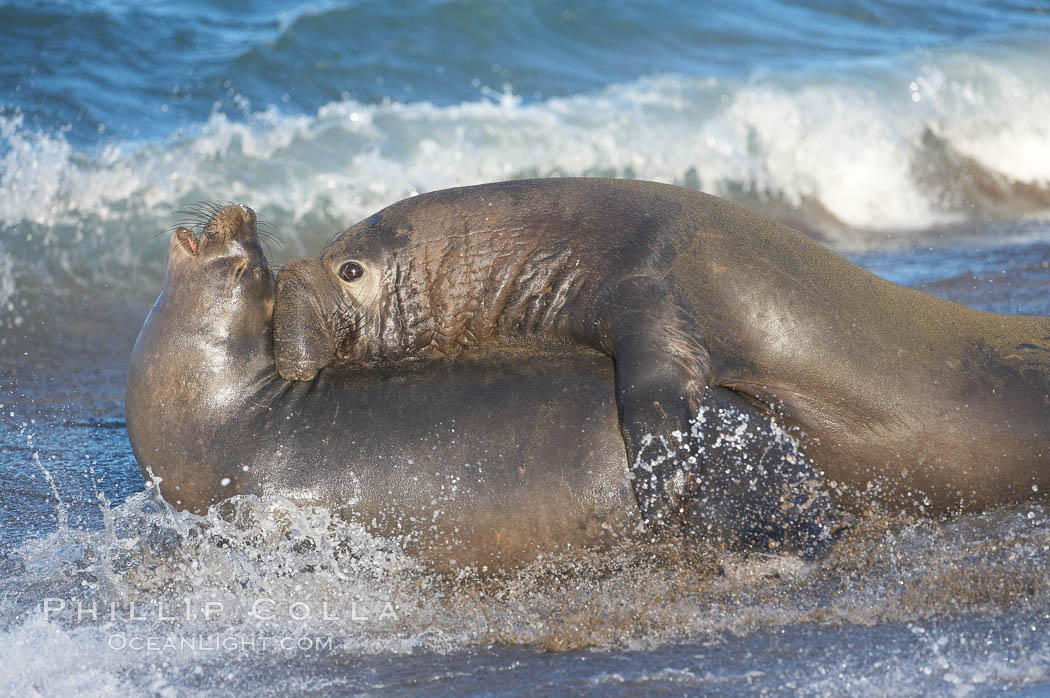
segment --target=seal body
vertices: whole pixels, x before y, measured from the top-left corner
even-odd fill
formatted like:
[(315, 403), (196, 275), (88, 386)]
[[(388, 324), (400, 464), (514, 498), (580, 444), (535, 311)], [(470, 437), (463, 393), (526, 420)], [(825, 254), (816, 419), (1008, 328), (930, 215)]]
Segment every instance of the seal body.
[[(200, 235), (182, 228), (174, 236), (164, 288), (141, 331), (131, 357), (126, 390), (126, 418), (132, 446), (145, 475), (159, 478), (162, 496), (177, 507), (197, 511), (235, 495), (281, 495), (303, 504), (324, 505), (382, 535), (397, 536), (404, 548), (439, 566), (511, 567), (559, 551), (607, 546), (624, 537), (646, 536), (631, 488), (613, 389), (613, 365), (607, 356), (578, 347), (555, 352), (502, 350), (465, 353), (456, 359), (325, 372), (312, 383), (284, 381), (275, 371), (272, 328), (275, 282), (256, 235), (254, 213), (242, 206), (226, 206), (205, 222)], [(831, 519), (816, 521), (827, 509), (826, 498), (792, 518), (783, 516), (784, 503), (809, 476), (803, 469), (794, 469), (754, 494), (750, 482), (730, 479), (715, 487), (725, 495), (696, 511), (704, 531), (745, 545), (816, 553), (830, 538)], [(722, 407), (746, 415), (751, 409), (728, 391), (719, 396)], [(757, 443), (750, 454), (758, 464), (777, 445)]]
[[(289, 264), (279, 277), (275, 321), (277, 367), (285, 378), (308, 381), (326, 366), (392, 363), (497, 346), (582, 347), (601, 351), (615, 361), (616, 392), (629, 462), (646, 463), (648, 447), (683, 429), (720, 389), (739, 392), (757, 408), (779, 413), (804, 434), (804, 449), (832, 480), (862, 487), (877, 480), (889, 499), (909, 499), (928, 511), (975, 509), (1027, 498), (1050, 487), (1050, 319), (986, 314), (893, 284), (856, 266), (798, 232), (721, 199), (669, 185), (622, 180), (560, 179), (514, 181), (434, 192), (398, 202), (336, 236), (317, 257)], [(666, 516), (669, 473), (647, 475), (635, 470), (635, 492), (648, 521)]]

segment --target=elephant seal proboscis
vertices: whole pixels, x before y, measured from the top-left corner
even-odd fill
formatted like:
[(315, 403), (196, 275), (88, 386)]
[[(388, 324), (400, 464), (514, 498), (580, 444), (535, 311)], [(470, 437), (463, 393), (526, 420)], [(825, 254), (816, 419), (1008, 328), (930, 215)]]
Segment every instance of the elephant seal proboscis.
[(869, 273), (802, 234), (724, 200), (687, 189), (649, 182), (596, 179), (517, 180), (434, 192), (397, 202), (336, 236), (316, 257), (292, 263), (279, 275), (275, 321), (277, 367), (286, 379), (309, 380), (327, 365), (386, 364), (495, 346), (585, 347), (613, 358), (622, 429), (635, 470), (634, 487), (646, 519), (656, 521), (674, 512), (673, 483), (714, 466), (697, 453), (648, 471), (651, 445), (662, 447), (723, 390), (735, 391), (759, 408), (774, 411), (802, 433), (804, 450), (831, 480), (861, 487), (880, 480), (887, 499), (907, 500), (928, 512), (980, 509), (1050, 492), (1050, 319), (988, 314), (899, 286)]

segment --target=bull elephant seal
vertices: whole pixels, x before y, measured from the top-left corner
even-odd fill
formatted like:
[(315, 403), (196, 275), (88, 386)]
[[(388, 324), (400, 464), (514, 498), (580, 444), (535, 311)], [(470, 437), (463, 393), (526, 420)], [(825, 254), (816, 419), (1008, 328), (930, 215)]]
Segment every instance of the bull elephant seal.
[[(508, 568), (559, 551), (606, 546), (623, 537), (648, 537), (632, 492), (613, 390), (613, 366), (607, 357), (582, 349), (488, 352), (439, 361), (364, 370), (328, 371), (311, 383), (284, 381), (275, 371), (272, 327), (275, 281), (257, 237), (254, 212), (237, 205), (216, 209), (199, 232), (179, 228), (173, 237), (164, 287), (141, 331), (130, 359), (125, 402), (129, 438), (145, 475), (159, 477), (163, 498), (181, 509), (200, 511), (234, 495), (280, 495), (301, 503), (327, 506), (378, 534), (398, 536), (405, 549), (438, 566)], [(772, 432), (727, 455), (727, 469), (713, 473), (707, 496), (681, 503), (690, 513), (690, 527), (675, 533), (719, 536), (736, 546), (815, 555), (825, 550), (838, 523), (827, 496), (817, 491), (813, 473), (791, 456), (790, 443)], [(764, 417), (728, 390), (718, 394), (719, 410), (760, 425)], [(739, 478), (729, 466), (733, 458), (759, 473)]]
[[(929, 512), (982, 508), (1050, 491), (1050, 319), (987, 314), (895, 285), (860, 268), (799, 233), (714, 196), (650, 182), (592, 179), (555, 179), (504, 182), (428, 193), (396, 203), (336, 236), (317, 257), (289, 264), (278, 280), (275, 328), (278, 370), (286, 379), (309, 380), (324, 366), (391, 362), (524, 342), (548, 346), (573, 345), (597, 350), (613, 358), (624, 434), (631, 463), (649, 463), (644, 447), (665, 444), (722, 389), (736, 391), (802, 429), (804, 450), (831, 479), (860, 487), (880, 479), (889, 498), (908, 499)], [(658, 520), (674, 508), (671, 482), (697, 469), (679, 458), (649, 472), (636, 469), (635, 490), (647, 519)]]

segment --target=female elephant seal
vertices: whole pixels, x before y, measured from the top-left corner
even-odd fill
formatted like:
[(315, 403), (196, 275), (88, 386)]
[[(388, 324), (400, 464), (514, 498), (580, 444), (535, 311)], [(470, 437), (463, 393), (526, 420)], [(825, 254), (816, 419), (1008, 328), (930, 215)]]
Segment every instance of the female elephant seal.
[(589, 347), (613, 357), (622, 429), (635, 470), (634, 489), (647, 519), (658, 520), (668, 511), (671, 482), (682, 479), (682, 458), (648, 470), (655, 449), (671, 444), (718, 388), (738, 391), (803, 430), (805, 451), (831, 479), (861, 487), (881, 479), (890, 498), (908, 499), (928, 511), (982, 508), (1048, 492), (1050, 479), (1050, 319), (987, 314), (892, 284), (858, 267), (797, 232), (723, 200), (686, 189), (648, 182), (593, 179), (520, 180), (440, 191), (398, 202), (336, 236), (317, 257), (293, 262), (279, 275), (275, 321), (276, 364), (284, 378), (309, 381), (327, 364), (386, 363), (421, 357), (452, 356), (467, 349), (524, 343)]
[[(130, 359), (125, 402), (129, 438), (145, 475), (159, 477), (163, 498), (180, 508), (198, 511), (236, 494), (280, 495), (302, 503), (328, 506), (378, 534), (398, 536), (405, 549), (438, 566), (508, 567), (560, 551), (606, 546), (621, 536), (646, 536), (631, 488), (612, 386), (612, 365), (608, 358), (586, 350), (490, 352), (443, 361), (325, 373), (312, 383), (285, 382), (275, 371), (272, 326), (275, 283), (256, 234), (254, 213), (243, 206), (226, 206), (202, 223), (200, 234), (181, 228), (174, 235), (163, 289), (141, 331)], [(688, 519), (674, 535), (718, 536), (737, 546), (818, 554), (828, 546), (836, 521), (827, 496), (819, 493), (805, 463), (792, 458), (791, 444), (768, 429), (764, 437), (723, 450), (727, 468), (711, 473), (706, 495), (680, 504)], [(763, 418), (730, 391), (720, 391), (714, 398), (721, 411), (760, 425)]]

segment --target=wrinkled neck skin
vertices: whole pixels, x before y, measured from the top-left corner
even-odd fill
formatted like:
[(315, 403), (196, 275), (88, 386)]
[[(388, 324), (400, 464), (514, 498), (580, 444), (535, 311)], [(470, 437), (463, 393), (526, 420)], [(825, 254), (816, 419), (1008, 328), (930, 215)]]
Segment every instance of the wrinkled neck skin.
[[(487, 207), (484, 201), (469, 209), (458, 202), (440, 203), (423, 197), (396, 205), (346, 231), (330, 247), (338, 249), (341, 240), (363, 235), (388, 241), (381, 258), (370, 260), (383, 270), (382, 291), (376, 299), (362, 299), (363, 323), (348, 344), (335, 350), (342, 361), (386, 362), (409, 358), (447, 357), (469, 348), (509, 343), (566, 342), (592, 347), (601, 346), (602, 329), (591, 322), (602, 293), (601, 274), (594, 273), (596, 250), (587, 245), (569, 245), (554, 231), (572, 226), (562, 218), (575, 220), (576, 215), (556, 207), (544, 211), (507, 205)], [(329, 319), (322, 325), (335, 328), (338, 339), (338, 323)]]
[[(428, 343), (424, 343), (413, 337), (400, 337), (398, 344), (403, 347), (449, 353), (467, 347), (501, 341), (557, 335), (594, 345), (592, 333), (577, 320), (585, 314), (580, 309), (594, 304), (597, 286), (591, 275), (585, 274), (575, 251), (566, 247), (508, 240), (515, 233), (488, 227), (478, 228), (470, 235), (449, 237), (429, 235), (420, 241), (419, 249), (412, 251), (408, 259), (423, 259), (422, 273), (407, 273), (404, 294), (418, 299), (426, 306), (413, 315), (429, 321)], [(478, 260), (464, 266), (462, 259)], [(566, 311), (567, 305), (576, 308), (572, 313)]]

